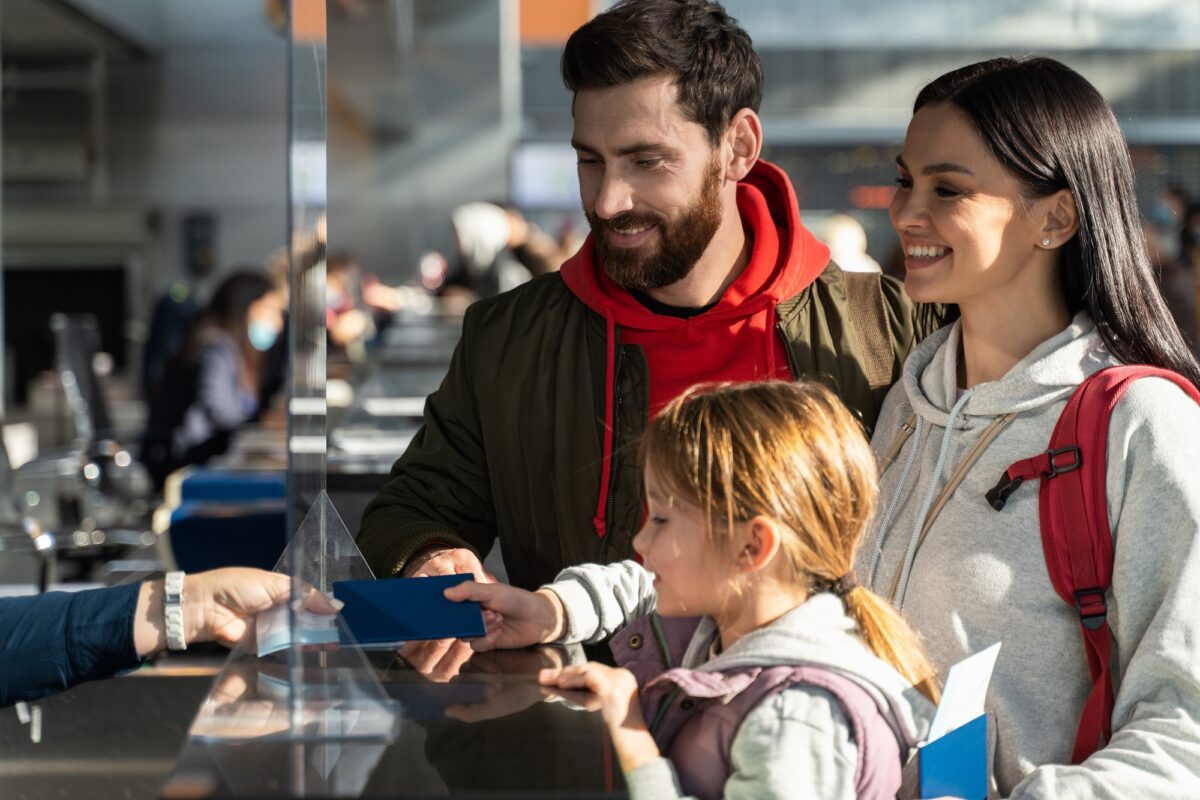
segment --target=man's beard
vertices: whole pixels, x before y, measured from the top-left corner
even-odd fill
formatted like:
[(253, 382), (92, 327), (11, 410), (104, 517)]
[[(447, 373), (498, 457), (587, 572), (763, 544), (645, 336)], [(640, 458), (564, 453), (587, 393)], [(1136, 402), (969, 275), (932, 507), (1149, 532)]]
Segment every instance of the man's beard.
[[(697, 199), (677, 220), (669, 221), (648, 214), (626, 213), (607, 220), (601, 219), (592, 212), (586, 213), (594, 236), (596, 252), (607, 275), (616, 283), (627, 288), (642, 290), (656, 289), (671, 285), (685, 278), (692, 270), (709, 245), (721, 222), (722, 214), (720, 164), (714, 159), (709, 168)], [(608, 229), (633, 230), (650, 225), (658, 229), (657, 241), (631, 248), (610, 245), (606, 234)]]

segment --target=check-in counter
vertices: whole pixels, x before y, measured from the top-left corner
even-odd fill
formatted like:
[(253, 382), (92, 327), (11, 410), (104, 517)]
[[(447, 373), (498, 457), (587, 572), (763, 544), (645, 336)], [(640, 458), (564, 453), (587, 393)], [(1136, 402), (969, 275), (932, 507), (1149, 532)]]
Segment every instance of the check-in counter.
[[(343, 720), (345, 736), (314, 730), (309, 740), (289, 738), (281, 733), (287, 721), (286, 684), (282, 662), (268, 660), (250, 674), (227, 671), (221, 654), (172, 656), (128, 675), (83, 685), (37, 705), (37, 734), (9, 708), (0, 715), (0, 748), (6, 753), (0, 773), (0, 794), (6, 798), (206, 798), (298, 798), (353, 797), (376, 798), (623, 798), (623, 782), (599, 713), (586, 711), (576, 702), (549, 697), (535, 682), (537, 669), (562, 662), (564, 652), (553, 647), (475, 655), (459, 668), (421, 674), (396, 652), (371, 652), (367, 661), (397, 713), (393, 735), (383, 738), (359, 735), (352, 720)], [(237, 738), (189, 735), (206, 697), (230, 704), (240, 714), (242, 730)], [(223, 680), (225, 694), (210, 691)]]

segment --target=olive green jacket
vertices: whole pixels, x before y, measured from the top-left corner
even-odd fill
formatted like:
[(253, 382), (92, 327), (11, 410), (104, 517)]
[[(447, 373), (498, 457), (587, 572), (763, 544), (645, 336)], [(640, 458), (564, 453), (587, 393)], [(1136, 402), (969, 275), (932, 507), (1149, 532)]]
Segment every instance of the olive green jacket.
[[(377, 578), (397, 575), (409, 557), (434, 544), (471, 548), (483, 559), (498, 537), (511, 584), (532, 589), (552, 580), (562, 568), (589, 562), (603, 563), (632, 556), (631, 541), (641, 523), (644, 503), (642, 478), (633, 447), (648, 418), (647, 366), (640, 346), (618, 344), (615, 365), (615, 435), (605, 537), (597, 536), (592, 523), (600, 488), (605, 408), (606, 331), (604, 318), (587, 307), (552, 273), (512, 291), (474, 304), (465, 315), (462, 336), (441, 387), (427, 399), (423, 426), (392, 470), (390, 479), (365, 510), (357, 542)], [(909, 351), (926, 332), (915, 307), (896, 280), (873, 273), (846, 273), (831, 262), (814, 282), (776, 307), (777, 329), (785, 344), (793, 375), (826, 377), (871, 431), (886, 393)]]

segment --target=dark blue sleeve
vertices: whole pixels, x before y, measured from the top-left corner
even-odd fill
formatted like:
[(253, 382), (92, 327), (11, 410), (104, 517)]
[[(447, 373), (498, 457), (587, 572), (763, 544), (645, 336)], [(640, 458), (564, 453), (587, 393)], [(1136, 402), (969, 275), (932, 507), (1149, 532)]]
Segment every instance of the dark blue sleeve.
[(68, 688), (81, 682), (106, 677), (137, 666), (140, 662), (134, 645), (133, 628), (140, 582), (115, 587), (74, 592), (53, 592), (35, 596), (0, 599), (0, 706), (36, 699)]

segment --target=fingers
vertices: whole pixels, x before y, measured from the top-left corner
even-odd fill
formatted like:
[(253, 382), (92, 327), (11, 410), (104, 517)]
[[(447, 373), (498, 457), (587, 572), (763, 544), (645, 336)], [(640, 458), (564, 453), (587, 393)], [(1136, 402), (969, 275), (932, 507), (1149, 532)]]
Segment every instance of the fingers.
[(553, 668), (540, 670), (538, 674), (539, 683), (550, 686), (567, 689), (590, 689), (595, 680), (595, 673), (590, 663), (581, 665), (557, 669)]
[(602, 705), (600, 699), (593, 692), (569, 689), (553, 688), (542, 685), (541, 689), (543, 698), (548, 701), (560, 701), (574, 707), (578, 707), (588, 711), (601, 711)]
[(441, 639), (410, 643), (400, 648), (400, 654), (415, 670), (435, 682), (447, 682), (461, 671), (462, 665), (470, 659), (474, 651), (468, 643), (455, 639)]
[(473, 601), (483, 602), (491, 596), (488, 585), (472, 581), (466, 581), (446, 589), (442, 592), (446, 598), (455, 602)]
[(339, 612), (345, 606), (342, 601), (330, 597), (319, 591), (314, 588), (310, 588), (304, 600), (303, 608), (308, 611), (318, 614), (329, 615), (333, 615)]
[(497, 628), (488, 632), (487, 635), (470, 640), (469, 644), (473, 651), (478, 652), (485, 652), (498, 649), (498, 640), (502, 632), (502, 627)]

